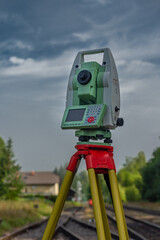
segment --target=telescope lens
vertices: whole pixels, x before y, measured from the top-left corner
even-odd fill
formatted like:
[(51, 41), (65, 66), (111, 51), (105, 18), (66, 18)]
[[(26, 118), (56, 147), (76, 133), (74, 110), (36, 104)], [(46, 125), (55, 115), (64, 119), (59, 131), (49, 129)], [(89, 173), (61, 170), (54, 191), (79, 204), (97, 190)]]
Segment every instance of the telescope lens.
[(81, 70), (83, 71), (79, 72), (77, 79), (80, 84), (85, 85), (86, 84), (90, 81), (92, 76), (90, 72), (86, 70)]

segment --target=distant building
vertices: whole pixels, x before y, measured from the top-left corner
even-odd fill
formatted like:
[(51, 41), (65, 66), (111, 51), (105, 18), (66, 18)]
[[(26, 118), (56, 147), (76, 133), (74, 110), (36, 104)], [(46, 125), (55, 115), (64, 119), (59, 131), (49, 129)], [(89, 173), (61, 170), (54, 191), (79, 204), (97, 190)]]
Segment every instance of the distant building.
[(48, 196), (52, 195), (57, 196), (59, 192), (59, 188), (60, 180), (59, 176), (55, 174), (52, 172), (36, 172), (32, 171), (30, 172), (21, 172), (22, 180), (24, 181), (25, 185), (23, 189), (22, 190), (22, 194), (27, 195), (31, 195), (29, 194), (35, 195), (39, 195)]

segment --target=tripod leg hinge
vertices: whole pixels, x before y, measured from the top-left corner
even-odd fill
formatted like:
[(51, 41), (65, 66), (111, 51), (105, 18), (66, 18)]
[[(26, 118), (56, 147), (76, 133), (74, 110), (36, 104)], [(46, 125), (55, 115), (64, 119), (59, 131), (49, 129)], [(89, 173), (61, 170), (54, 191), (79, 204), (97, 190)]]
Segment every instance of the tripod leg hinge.
[(79, 165), (80, 164), (81, 156), (85, 156), (88, 152), (89, 151), (77, 151), (71, 158), (69, 164), (66, 169), (75, 173), (76, 173)]
[(69, 164), (66, 169), (68, 170), (76, 173), (79, 165), (80, 159), (79, 154), (78, 156), (76, 152), (71, 158)]

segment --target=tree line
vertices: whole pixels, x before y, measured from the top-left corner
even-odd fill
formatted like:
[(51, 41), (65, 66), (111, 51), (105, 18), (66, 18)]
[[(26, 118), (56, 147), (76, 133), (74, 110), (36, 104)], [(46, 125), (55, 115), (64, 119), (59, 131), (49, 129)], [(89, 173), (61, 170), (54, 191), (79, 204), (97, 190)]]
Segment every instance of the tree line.
[(150, 160), (146, 162), (146, 160), (144, 152), (139, 152), (137, 156), (132, 158), (133, 157), (126, 158), (125, 165), (124, 163), (123, 168), (118, 171), (117, 175), (118, 181), (120, 185), (121, 191), (122, 189), (121, 195), (123, 195), (124, 201), (135, 201), (140, 200), (159, 201), (160, 199), (160, 146), (153, 151), (152, 156)]
[[(134, 157), (126, 157), (125, 162), (122, 168), (117, 172), (117, 176), (121, 197), (124, 202), (129, 201), (138, 201), (142, 200), (155, 201), (160, 201), (160, 147), (157, 147), (153, 152), (150, 160), (146, 162), (145, 152), (141, 151)], [(13, 146), (13, 142), (11, 138), (9, 138), (6, 143), (0, 136), (0, 198), (9, 199), (15, 198), (20, 194), (24, 184), (19, 173), (21, 168), (17, 161), (14, 157)], [(76, 174), (72, 186), (72, 188), (76, 190), (78, 181), (82, 186), (82, 200), (87, 200), (91, 197), (88, 176), (87, 171), (81, 171), (80, 173)], [(104, 198), (107, 202), (111, 201), (110, 195), (102, 174), (99, 177)], [(61, 183), (63, 179), (66, 172), (67, 163), (64, 165), (62, 165), (58, 168), (54, 168), (53, 172), (60, 176)]]

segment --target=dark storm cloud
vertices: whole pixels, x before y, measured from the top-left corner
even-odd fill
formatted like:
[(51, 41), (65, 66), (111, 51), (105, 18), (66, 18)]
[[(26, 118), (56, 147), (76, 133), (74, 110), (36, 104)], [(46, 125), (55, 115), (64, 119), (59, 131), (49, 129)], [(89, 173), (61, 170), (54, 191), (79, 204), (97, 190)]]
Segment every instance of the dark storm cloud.
[[(0, 20), (1, 24), (2, 40), (10, 39), (10, 41), (23, 41), (34, 50), (30, 54), (33, 58), (38, 57), (52, 56), (61, 53), (65, 47), (71, 46), (73, 38), (71, 33), (78, 29), (83, 32), (84, 24), (86, 29), (88, 25), (83, 17), (84, 11), (80, 15), (79, 12), (81, 9), (81, 4), (78, 3), (78, 1), (40, 1), (19, 1), (1, 1), (1, 16)], [(56, 43), (56, 47), (54, 47), (54, 43)], [(10, 49), (10, 43), (9, 46)]]
[(159, 10), (159, 6), (158, 1), (154, 1), (154, 5), (149, 1), (141, 1), (138, 5), (138, 1), (134, 1), (130, 2), (126, 1), (113, 1), (77, 1), (73, 0), (65, 1), (41, 1), (30, 1), (32, 0), (24, 1), (19, 0), (11, 1), (0, 1), (1, 5), (0, 23), (1, 33), (1, 42), (4, 46), (6, 39), (7, 41), (5, 47), (1, 47), (3, 56), (11, 54), (16, 56), (37, 58), (52, 57), (58, 55), (65, 49), (72, 47), (84, 48), (84, 42), (87, 49), (98, 41), (100, 46), (106, 45), (115, 39), (123, 46), (123, 41), (129, 43), (131, 48), (139, 44), (140, 38), (150, 36), (150, 30), (153, 35), (158, 26)]

